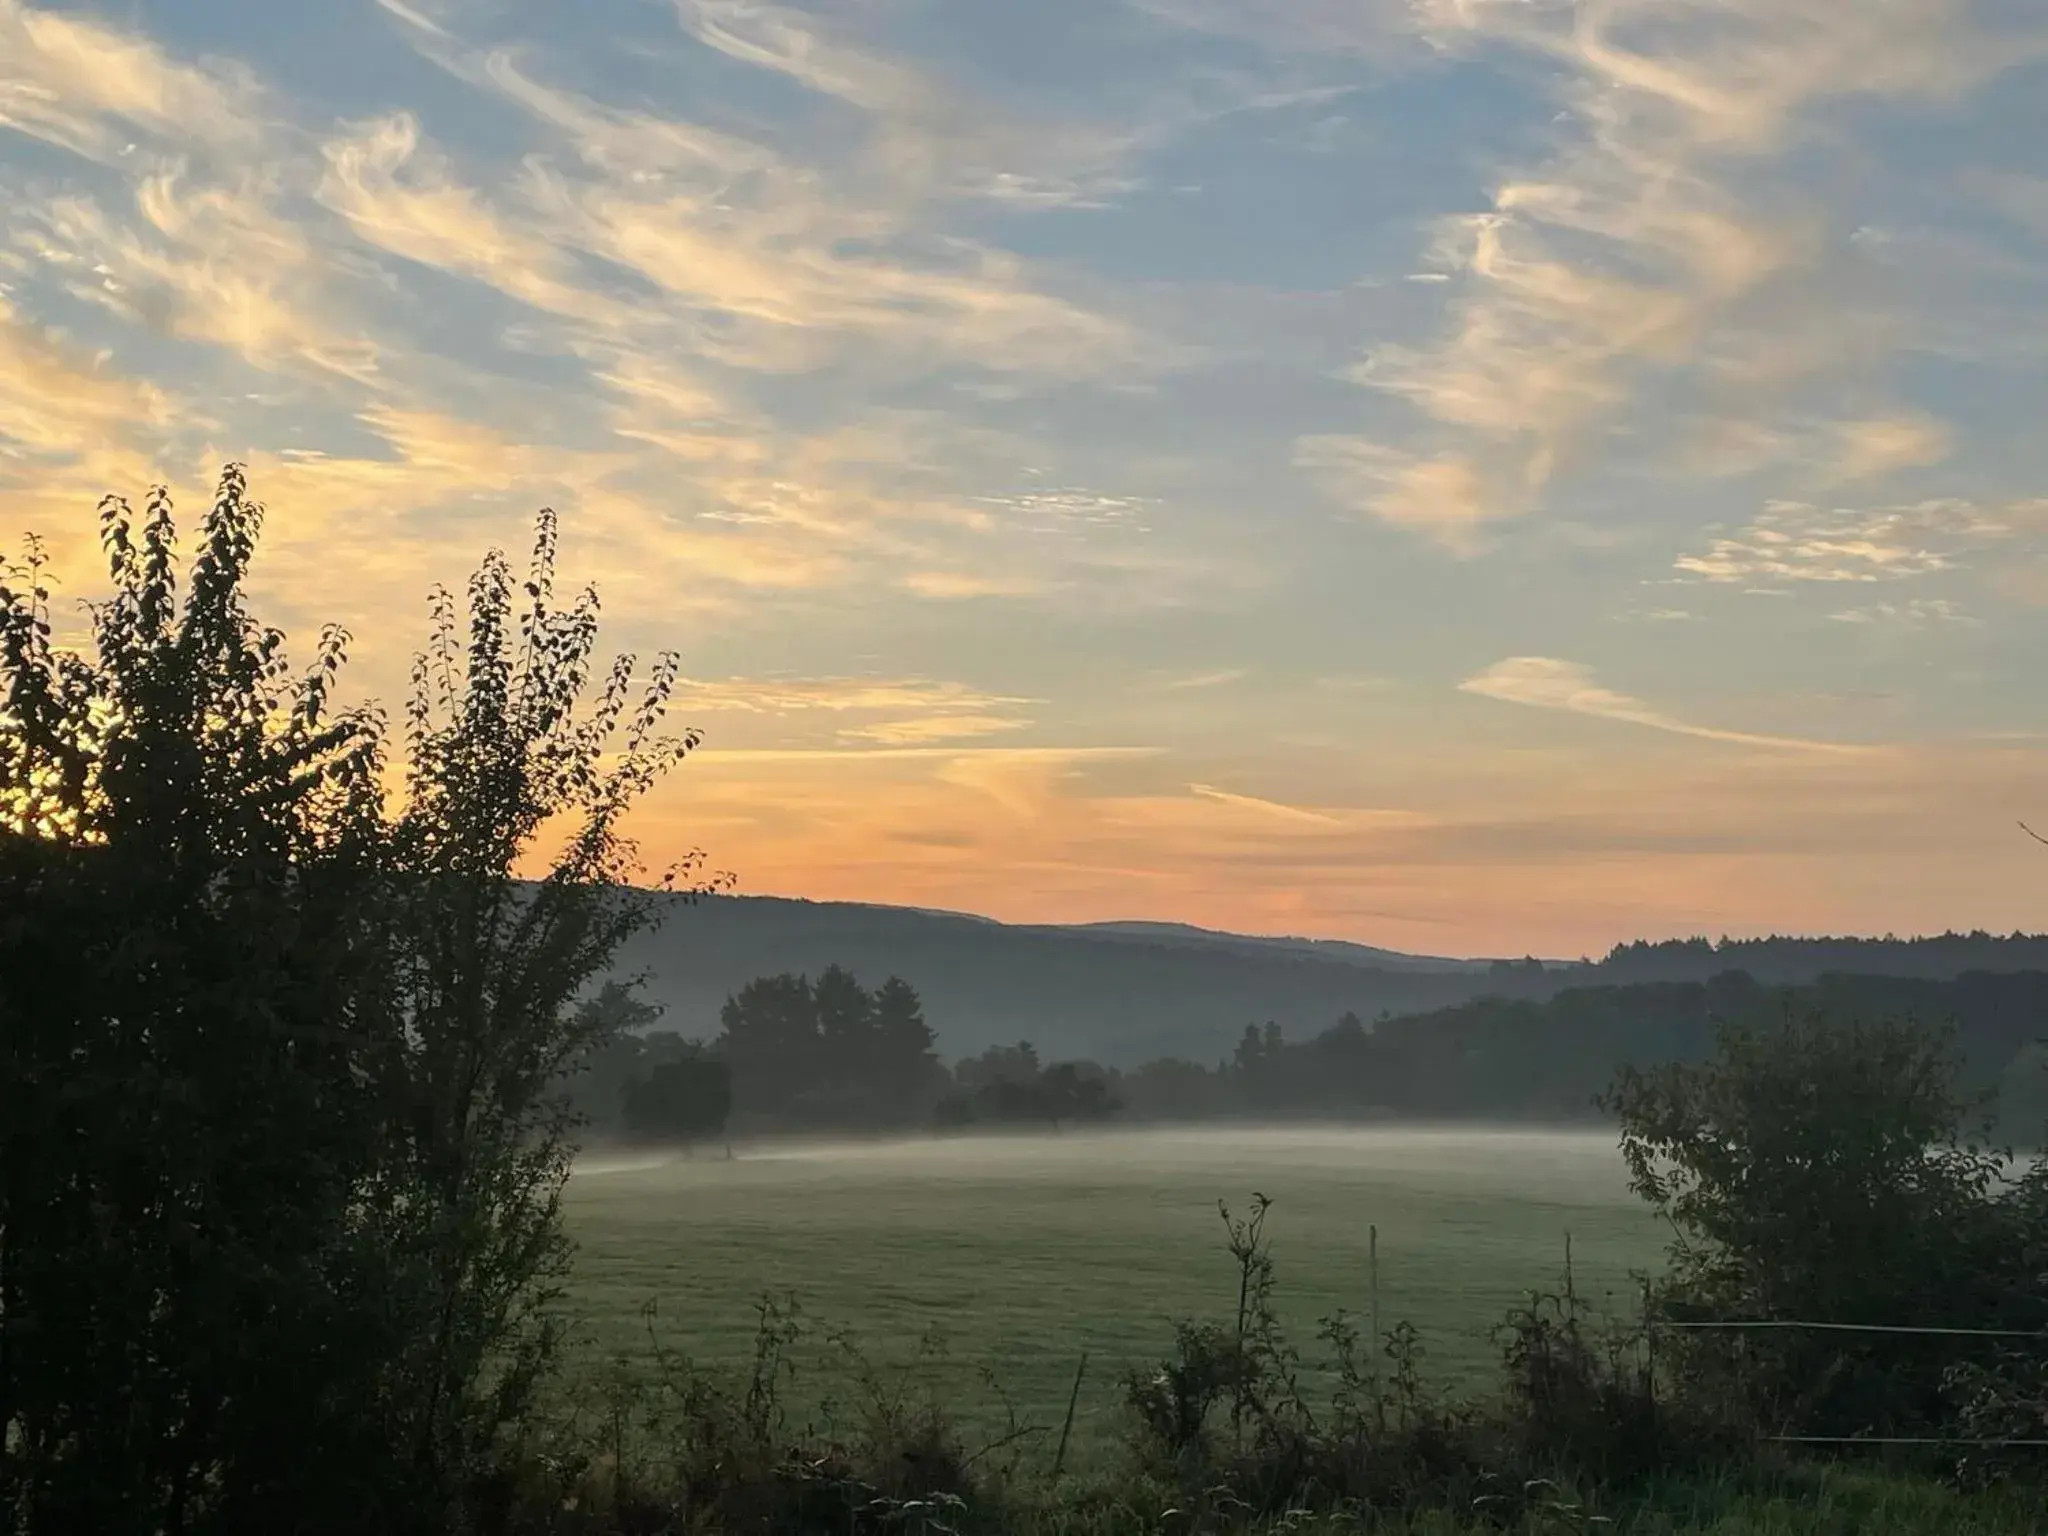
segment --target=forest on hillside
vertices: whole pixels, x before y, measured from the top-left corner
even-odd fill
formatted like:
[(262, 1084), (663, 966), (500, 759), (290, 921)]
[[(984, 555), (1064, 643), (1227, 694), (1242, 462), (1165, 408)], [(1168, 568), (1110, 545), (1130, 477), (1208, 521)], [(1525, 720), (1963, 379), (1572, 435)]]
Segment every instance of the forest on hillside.
[[(1349, 1012), (1321, 1029), (1292, 1035), (1275, 1021), (1245, 1022), (1231, 1049), (1208, 1061), (1166, 1055), (1128, 1068), (1050, 1053), (1028, 1038), (943, 1063), (938, 1029), (915, 986), (893, 976), (871, 993), (845, 968), (833, 966), (813, 981), (792, 973), (757, 979), (725, 1002), (719, 1035), (707, 1043), (651, 1027), (656, 1011), (615, 988), (604, 1005), (618, 1011), (610, 1042), (578, 1084), (578, 1103), (601, 1134), (692, 1140), (736, 1130), (898, 1128), (1029, 1122), (1372, 1118), (1579, 1121), (1600, 1116), (1596, 1101), (1623, 1066), (1646, 1069), (1707, 1059), (1724, 1027), (1770, 1030), (1794, 1019), (1903, 1020), (1951, 1030), (1963, 1089), (1994, 1096), (2009, 1134), (2030, 1142), (2048, 1122), (2047, 971), (1973, 972), (1945, 980), (1831, 973), (1805, 986), (1773, 986), (1739, 971), (1700, 981), (1571, 987), (1545, 999), (1491, 997), (1442, 1009), (1369, 1021)], [(696, 1108), (633, 1118), (625, 1096), (659, 1067)]]
[(702, 1041), (716, 1036), (724, 1002), (757, 978), (785, 974), (816, 976), (835, 964), (869, 980), (899, 974), (917, 986), (946, 1059), (955, 1060), (1028, 1039), (1049, 1059), (1087, 1059), (1128, 1070), (1165, 1057), (1211, 1062), (1235, 1049), (1246, 1022), (1276, 1023), (1290, 1039), (1309, 1036), (1350, 1013), (1365, 1021), (1452, 1008), (1490, 998), (1539, 1002), (1573, 986), (1700, 982), (1737, 970), (1768, 984), (1807, 984), (1833, 972), (1943, 980), (1971, 972), (2048, 971), (2048, 936), (1958, 934), (1916, 939), (1775, 938), (1758, 940), (1680, 940), (1622, 945), (1598, 961), (1498, 960), (1486, 965), (1433, 970), (1411, 960), (1394, 969), (1371, 951), (1151, 930), (1022, 926), (904, 908), (717, 895), (628, 942), (615, 964), (616, 976), (644, 976), (643, 997), (662, 1010), (663, 1027)]

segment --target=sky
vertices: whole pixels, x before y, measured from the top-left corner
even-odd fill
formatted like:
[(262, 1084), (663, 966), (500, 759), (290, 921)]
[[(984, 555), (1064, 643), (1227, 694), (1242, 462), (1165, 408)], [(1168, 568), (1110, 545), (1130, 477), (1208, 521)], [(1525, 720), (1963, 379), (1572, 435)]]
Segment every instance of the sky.
[(306, 655), (323, 622), (351, 628), (354, 685), (396, 704), (434, 582), (458, 585), (488, 546), (520, 550), (541, 505), (561, 512), (563, 577), (599, 585), (608, 647), (681, 656), (676, 718), (706, 738), (634, 823), (650, 865), (698, 847), (745, 892), (950, 908), (1027, 922), (1146, 918), (1464, 954), (1593, 954), (1637, 936), (2041, 928), (2048, 917), (2048, 853), (2017, 826), (2048, 814), (2048, 17), (2038, 0), (591, 0), (105, 0), (89, 7), (0, 1), (0, 541), (41, 533), (72, 600), (95, 591), (94, 503), (164, 481), (195, 516), (223, 461), (244, 461), (268, 515), (255, 592)]

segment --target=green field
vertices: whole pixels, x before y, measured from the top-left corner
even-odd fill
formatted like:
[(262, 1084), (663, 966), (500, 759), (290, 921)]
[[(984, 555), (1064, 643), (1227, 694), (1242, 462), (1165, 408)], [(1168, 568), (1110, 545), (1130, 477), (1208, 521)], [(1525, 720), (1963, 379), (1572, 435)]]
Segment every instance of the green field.
[[(930, 1138), (881, 1144), (740, 1149), (737, 1158), (586, 1162), (569, 1184), (569, 1228), (581, 1247), (570, 1306), (595, 1357), (648, 1355), (646, 1304), (656, 1302), (662, 1340), (704, 1364), (741, 1367), (752, 1346), (755, 1301), (765, 1292), (795, 1294), (815, 1335), (803, 1395), (832, 1391), (824, 1333), (844, 1329), (874, 1362), (928, 1378), (971, 1423), (1000, 1411), (982, 1371), (988, 1370), (1031, 1420), (1058, 1422), (1082, 1350), (1091, 1355), (1082, 1404), (1083, 1431), (1109, 1423), (1118, 1371), (1164, 1354), (1175, 1316), (1228, 1314), (1236, 1285), (1216, 1201), (1241, 1209), (1258, 1190), (1275, 1201), (1268, 1225), (1284, 1315), (1310, 1348), (1316, 1319), (1341, 1307), (1363, 1317), (1370, 1307), (1368, 1228), (1378, 1227), (1380, 1312), (1387, 1327), (1404, 1318), (1420, 1329), (1430, 1373), (1452, 1386), (1477, 1386), (1494, 1359), (1487, 1332), (1527, 1290), (1557, 1284), (1569, 1234), (1580, 1293), (1631, 1306), (1630, 1271), (1657, 1264), (1662, 1240), (1628, 1189), (1610, 1134), (1393, 1128), (1198, 1128), (1041, 1136)], [(920, 1357), (927, 1334), (943, 1342), (943, 1358)]]

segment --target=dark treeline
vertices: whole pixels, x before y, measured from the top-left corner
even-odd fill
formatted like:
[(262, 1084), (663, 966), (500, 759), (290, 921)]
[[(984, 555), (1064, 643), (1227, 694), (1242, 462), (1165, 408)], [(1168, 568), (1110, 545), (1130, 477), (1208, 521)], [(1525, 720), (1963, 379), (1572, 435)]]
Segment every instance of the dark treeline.
[(1807, 937), (1778, 936), (1750, 939), (1639, 941), (1618, 945), (1595, 967), (1599, 981), (1617, 984), (1660, 981), (1701, 981), (1737, 970), (1765, 983), (1802, 984), (1830, 974), (1857, 974), (1928, 980), (1951, 979), (1972, 971), (2048, 971), (2048, 936), (2017, 933), (2004, 936), (1977, 931), (1911, 938)]
[(1134, 1114), (1158, 1117), (1223, 1113), (1288, 1116), (1379, 1112), (1407, 1116), (1571, 1119), (1595, 1115), (1594, 1100), (1624, 1062), (1645, 1067), (1706, 1059), (1720, 1023), (1764, 1025), (1794, 1012), (1863, 1019), (1911, 1019), (1955, 1025), (1968, 1087), (2002, 1088), (2009, 1112), (2023, 1118), (2041, 1105), (2038, 1038), (2048, 1030), (2048, 972), (1976, 973), (1945, 981), (1862, 975), (1827, 976), (1809, 986), (1780, 988), (1738, 972), (1699, 982), (1573, 988), (1545, 1001), (1494, 999), (1368, 1024), (1351, 1015), (1310, 1038), (1290, 1042), (1276, 1026), (1246, 1027), (1234, 1055), (1207, 1070), (1188, 1062), (1158, 1062), (1112, 1079)]
[(582, 1010), (595, 1045), (580, 1068), (568, 1076), (568, 1098), (585, 1132), (632, 1142), (687, 1145), (719, 1134), (726, 1126), (734, 1106), (730, 1066), (702, 1042), (687, 1039), (676, 1031), (650, 1028), (659, 1019), (659, 1010), (636, 997), (626, 985), (611, 981)]
[(815, 978), (786, 974), (755, 979), (733, 995), (721, 1010), (721, 1032), (712, 1042), (689, 1041), (677, 1032), (649, 1029), (659, 1012), (619, 983), (608, 984), (589, 1007), (603, 1042), (571, 1080), (571, 1098), (596, 1136), (688, 1146), (732, 1131), (845, 1130), (1011, 1123), (1055, 1124), (1103, 1119), (1119, 1107), (1098, 1067), (1073, 1063), (1042, 1064), (1032, 1044), (993, 1048), (949, 1070), (938, 1058), (917, 990), (893, 975), (871, 991), (843, 967), (831, 966)]
[[(1594, 1100), (1624, 1063), (1644, 1067), (1705, 1060), (1720, 1024), (1764, 1025), (1796, 1012), (1846, 1019), (1912, 1019), (1955, 1026), (1966, 1088), (1998, 1091), (2006, 1121), (2030, 1137), (2048, 1111), (2040, 1037), (2048, 1031), (2048, 972), (1972, 972), (1950, 981), (1840, 974), (1800, 987), (1774, 986), (1735, 971), (1702, 982), (1576, 987), (1547, 999), (1491, 998), (1424, 1013), (1367, 1022), (1350, 1013), (1314, 1034), (1291, 1040), (1279, 1024), (1245, 1025), (1233, 1051), (1212, 1064), (1166, 1056), (1127, 1070), (1083, 1059), (1045, 1062), (1032, 1042), (994, 1047), (946, 1067), (939, 1062), (917, 990), (895, 977), (871, 995), (844, 968), (830, 967), (815, 982), (789, 975), (758, 979), (727, 1000), (718, 1039), (699, 1045), (674, 1034), (621, 1035), (597, 1060), (577, 1095), (601, 1131), (687, 1142), (726, 1131), (725, 1118), (632, 1123), (624, 1096), (662, 1061), (706, 1081), (697, 1103), (731, 1104), (734, 1128), (761, 1130), (1124, 1120), (1369, 1117), (1577, 1120), (1599, 1116)], [(621, 1021), (645, 1023), (655, 1011), (617, 993)]]
[(1969, 934), (1905, 940), (1782, 938), (1714, 942), (1703, 938), (1622, 946), (1597, 962), (1504, 960), (1490, 964), (1389, 956), (1367, 948), (1136, 928), (1022, 926), (910, 909), (727, 895), (705, 901), (681, 921), (629, 940), (620, 957), (621, 974), (644, 975), (646, 999), (663, 1007), (666, 1023), (702, 1039), (714, 1034), (723, 1002), (758, 976), (817, 974), (836, 964), (868, 979), (895, 974), (914, 980), (949, 1061), (1029, 1038), (1048, 1060), (1087, 1058), (1127, 1070), (1163, 1057), (1212, 1062), (1233, 1051), (1246, 1021), (1275, 1021), (1291, 1040), (1304, 1038), (1350, 1012), (1362, 1019), (1422, 1013), (1497, 996), (1542, 1001), (1567, 988), (1665, 981), (1703, 983), (1732, 970), (1772, 984), (1808, 984), (1832, 972), (1949, 980), (1968, 971), (2048, 970), (2048, 938)]
[(958, 1064), (954, 1071), (955, 1089), (939, 1103), (935, 1116), (940, 1126), (957, 1127), (979, 1124), (1059, 1124), (1104, 1120), (1123, 1107), (1111, 1090), (1107, 1074), (1090, 1063), (1063, 1062), (1044, 1067), (1029, 1042), (1013, 1047), (996, 1047)]

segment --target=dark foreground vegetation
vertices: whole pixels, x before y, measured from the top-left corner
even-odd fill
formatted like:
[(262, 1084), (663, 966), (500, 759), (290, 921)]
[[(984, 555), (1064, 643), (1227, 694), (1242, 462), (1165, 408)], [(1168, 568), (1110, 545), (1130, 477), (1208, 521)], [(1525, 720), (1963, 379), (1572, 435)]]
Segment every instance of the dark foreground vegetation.
[(1412, 1329), (1337, 1314), (1304, 1340), (1282, 1332), (1267, 1225), (1286, 1211), (1258, 1196), (1223, 1220), (1217, 1313), (1180, 1322), (1164, 1359), (1121, 1375), (1125, 1448), (1113, 1469), (1069, 1477), (1067, 1423), (1020, 1423), (977, 1439), (912, 1386), (857, 1369), (851, 1400), (799, 1424), (783, 1408), (798, 1314), (764, 1303), (753, 1372), (729, 1382), (666, 1353), (650, 1320), (652, 1374), (589, 1398), (543, 1500), (606, 1511), (585, 1529), (763, 1526), (1170, 1531), (1339, 1524), (1398, 1530), (2037, 1530), (2048, 1517), (2048, 1388), (2041, 1340), (2048, 1335), (2048, 1176), (2015, 1167), (1980, 1138), (1951, 1037), (1910, 1024), (1864, 1025), (1797, 1016), (1763, 1028), (1724, 1027), (1705, 1062), (1621, 1074), (1608, 1097), (1637, 1191), (1673, 1230), (1670, 1262), (1618, 1316), (1587, 1302), (1566, 1274), (1499, 1321), (1500, 1371), (1491, 1396), (1459, 1399), (1436, 1389)]
[[(1622, 1070), (1605, 1098), (1638, 1192), (1672, 1227), (1671, 1264), (1624, 1317), (1595, 1316), (1566, 1277), (1502, 1321), (1499, 1391), (1473, 1403), (1436, 1393), (1408, 1328), (1336, 1315), (1308, 1342), (1281, 1332), (1263, 1195), (1222, 1218), (1233, 1273), (1216, 1316), (1179, 1323), (1160, 1362), (1124, 1373), (1125, 1452), (1112, 1470), (1071, 1471), (1068, 1424), (1029, 1424), (969, 1445), (944, 1406), (869, 1373), (831, 1415), (798, 1423), (784, 1393), (794, 1317), (764, 1302), (754, 1369), (729, 1381), (666, 1353), (650, 1320), (651, 1377), (566, 1408), (547, 1390), (564, 1341), (555, 1301), (571, 1255), (559, 1220), (576, 1119), (561, 1084), (644, 1018), (628, 990), (602, 985), (620, 942), (649, 915), (619, 817), (694, 741), (656, 735), (675, 664), (634, 695), (629, 660), (591, 689), (596, 598), (555, 605), (551, 517), (524, 583), (493, 553), (469, 585), (466, 634), (443, 594), (403, 727), (403, 793), (388, 801), (382, 720), (332, 705), (346, 637), (329, 632), (310, 671), (294, 675), (242, 599), (261, 518), (231, 469), (180, 581), (167, 499), (102, 512), (115, 596), (94, 611), (91, 654), (56, 649), (46, 582), (34, 561), (0, 581), (0, 1515), (13, 1533), (546, 1533), (1377, 1530), (2035, 1531), (2048, 1513), (2038, 1441), (2048, 1438), (2048, 1176), (1990, 1148), (1954, 1033), (1819, 1013), (1723, 1024), (1697, 1058)], [(863, 1053), (867, 1103), (931, 1082), (929, 1037), (908, 987), (867, 992), (849, 977), (759, 993), (760, 1016)], [(614, 1086), (638, 1127), (709, 1122), (747, 1078), (747, 1057), (636, 1034)], [(1014, 1107), (1056, 1076), (1019, 1051), (949, 1092)], [(561, 849), (538, 885), (514, 878), (540, 844)], [(1075, 1070), (1057, 1090), (1105, 1103)]]

